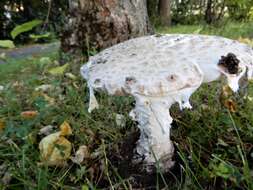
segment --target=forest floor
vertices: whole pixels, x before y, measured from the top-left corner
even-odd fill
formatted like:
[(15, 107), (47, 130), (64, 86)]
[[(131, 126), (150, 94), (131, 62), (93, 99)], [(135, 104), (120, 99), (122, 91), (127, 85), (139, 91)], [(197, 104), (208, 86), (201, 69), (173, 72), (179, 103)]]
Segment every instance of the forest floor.
[[(172, 116), (174, 120), (171, 135), (176, 149), (175, 156), (176, 166), (170, 173), (162, 174), (159, 171), (153, 175), (140, 174), (130, 163), (131, 151), (138, 136), (135, 123), (129, 118), (128, 113), (133, 107), (134, 99), (119, 97), (109, 97), (104, 94), (98, 94), (100, 109), (96, 110), (91, 114), (87, 112), (88, 104), (88, 96), (87, 83), (79, 76), (79, 68), (84, 63), (70, 64), (66, 67), (58, 67), (58, 52), (52, 52), (44, 54), (16, 59), (6, 57), (7, 64), (0, 64), (0, 189), (36, 189), (40, 190), (51, 189), (142, 189), (193, 189), (253, 189), (253, 83), (249, 81), (248, 94), (243, 93), (231, 94), (225, 100), (222, 95), (223, 82), (216, 82), (204, 85), (191, 97), (192, 110), (179, 111), (178, 105), (173, 106)], [(73, 158), (80, 145), (86, 148), (85, 159), (77, 164), (72, 157), (65, 166), (51, 167), (41, 163), (42, 158), (39, 149), (39, 142), (47, 135), (59, 131), (59, 127), (65, 120), (72, 128), (72, 135), (64, 137), (70, 142), (72, 147), (71, 155)], [(220, 35), (233, 38), (251, 44), (253, 24), (234, 24), (226, 26), (224, 30), (210, 28), (199, 26), (179, 26), (171, 29), (163, 28), (158, 28), (159, 32), (165, 33), (172, 32), (213, 34), (214, 30)], [(60, 146), (56, 146), (63, 154), (67, 150)], [(228, 98), (231, 103), (229, 107), (225, 102)], [(123, 118), (120, 122), (116, 119), (119, 115)]]

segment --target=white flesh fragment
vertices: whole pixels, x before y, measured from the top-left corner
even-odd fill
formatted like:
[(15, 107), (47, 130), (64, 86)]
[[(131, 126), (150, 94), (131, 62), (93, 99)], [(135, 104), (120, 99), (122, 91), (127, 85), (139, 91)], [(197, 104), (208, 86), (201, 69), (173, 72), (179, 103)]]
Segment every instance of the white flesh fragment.
[(225, 72), (221, 69), (220, 68), (220, 72), (224, 74), (226, 77), (228, 84), (229, 87), (235, 92), (237, 92), (239, 89), (239, 81), (245, 73), (247, 69), (246, 66), (242, 66), (242, 72), (241, 70), (239, 74), (230, 74)]

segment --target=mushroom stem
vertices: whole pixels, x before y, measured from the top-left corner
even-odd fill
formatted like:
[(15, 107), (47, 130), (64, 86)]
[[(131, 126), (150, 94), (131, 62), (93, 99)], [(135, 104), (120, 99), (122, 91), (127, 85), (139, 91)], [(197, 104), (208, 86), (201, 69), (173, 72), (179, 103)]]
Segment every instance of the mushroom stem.
[(174, 151), (173, 144), (170, 139), (170, 130), (172, 121), (172, 117), (170, 116), (168, 104), (165, 103), (159, 99), (149, 98), (142, 96), (136, 96), (136, 105), (135, 109), (131, 112), (131, 116), (135, 116), (134, 120), (137, 120), (139, 124), (138, 127), (141, 133), (139, 141), (137, 142), (136, 153), (137, 151), (137, 156), (134, 161), (136, 162), (143, 161), (147, 167), (147, 171), (149, 171), (149, 167), (152, 167), (156, 165), (158, 161), (162, 169), (166, 171), (174, 165), (172, 158)]

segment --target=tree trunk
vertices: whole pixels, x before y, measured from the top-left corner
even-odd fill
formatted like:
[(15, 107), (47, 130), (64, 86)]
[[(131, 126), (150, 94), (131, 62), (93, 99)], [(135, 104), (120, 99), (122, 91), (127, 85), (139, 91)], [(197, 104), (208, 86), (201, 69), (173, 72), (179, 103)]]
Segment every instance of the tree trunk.
[(213, 2), (212, 0), (208, 0), (207, 3), (207, 7), (205, 13), (205, 20), (207, 24), (211, 24), (213, 21), (213, 14), (212, 10)]
[(165, 26), (170, 26), (171, 24), (171, 0), (159, 0), (159, 5), (158, 5), (160, 20), (161, 24)]
[(146, 0), (69, 0), (69, 9), (70, 9), (66, 24), (62, 32), (61, 41), (61, 49), (63, 53), (67, 53), (73, 55), (80, 55), (88, 53), (94, 50), (99, 50), (129, 39), (134, 37), (141, 36), (152, 33), (153, 31), (148, 19)]

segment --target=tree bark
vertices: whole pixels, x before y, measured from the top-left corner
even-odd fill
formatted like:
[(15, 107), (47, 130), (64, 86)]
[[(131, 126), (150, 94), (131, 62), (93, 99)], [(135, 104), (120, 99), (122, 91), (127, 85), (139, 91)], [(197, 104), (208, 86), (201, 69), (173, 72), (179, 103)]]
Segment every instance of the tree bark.
[(171, 24), (171, 0), (159, 0), (159, 5), (158, 5), (160, 20), (161, 24), (165, 26), (170, 26)]
[(148, 18), (146, 0), (69, 0), (69, 15), (67, 19), (67, 22), (62, 32), (61, 39), (61, 49), (63, 53), (67, 53), (73, 55), (80, 55), (84, 53), (88, 53), (94, 49), (99, 50), (129, 39), (135, 37), (141, 36), (152, 33), (153, 31)]
[(212, 0), (208, 0), (207, 3), (207, 7), (205, 13), (205, 20), (207, 24), (211, 24), (213, 21), (213, 14), (212, 10), (213, 2)]

